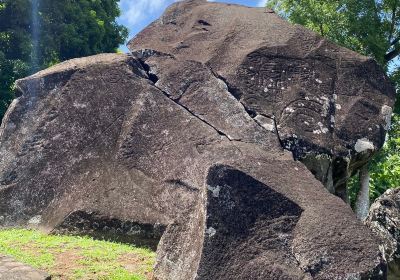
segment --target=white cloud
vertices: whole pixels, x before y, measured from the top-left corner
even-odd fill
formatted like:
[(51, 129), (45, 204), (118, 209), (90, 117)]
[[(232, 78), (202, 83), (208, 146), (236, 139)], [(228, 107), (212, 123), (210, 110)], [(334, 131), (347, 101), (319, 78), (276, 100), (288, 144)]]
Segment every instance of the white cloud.
[(150, 15), (158, 13), (166, 8), (170, 4), (175, 1), (171, 0), (121, 0), (120, 5), (122, 12), (121, 19), (126, 22), (130, 25), (134, 25), (140, 22)]
[(259, 0), (257, 6), (260, 7), (265, 7), (265, 6), (267, 2), (267, 0)]

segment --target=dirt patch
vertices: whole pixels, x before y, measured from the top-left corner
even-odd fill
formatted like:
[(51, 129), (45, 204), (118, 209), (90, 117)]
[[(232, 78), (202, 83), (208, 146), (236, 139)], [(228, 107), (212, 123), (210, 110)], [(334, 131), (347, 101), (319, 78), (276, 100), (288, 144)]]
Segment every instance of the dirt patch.
[(140, 256), (133, 254), (127, 254), (119, 258), (118, 260), (125, 269), (131, 273), (140, 274), (144, 274), (147, 280), (152, 280), (154, 279), (153, 271), (146, 271), (146, 261), (148, 261), (148, 258)]
[(66, 280), (70, 279), (73, 275), (74, 270), (78, 269), (83, 268), (83, 265), (79, 264), (79, 260), (81, 260), (84, 258), (79, 254), (79, 250), (71, 249), (72, 250), (67, 250), (63, 252), (52, 252), (55, 258), (55, 265), (51, 269), (51, 273), (54, 278), (62, 280)]

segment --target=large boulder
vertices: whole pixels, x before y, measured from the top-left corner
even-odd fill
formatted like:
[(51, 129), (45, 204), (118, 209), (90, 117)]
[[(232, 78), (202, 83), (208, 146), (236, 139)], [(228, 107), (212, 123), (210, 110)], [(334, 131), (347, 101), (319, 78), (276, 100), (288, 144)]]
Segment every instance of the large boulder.
[[(2, 226), (31, 226), (55, 232), (85, 233), (151, 245), (158, 244), (155, 278), (168, 280), (213, 279), (385, 279), (386, 267), (378, 240), (372, 232), (356, 219), (350, 207), (337, 197), (329, 193), (302, 162), (293, 160), (293, 154), (284, 150), (284, 146), (297, 155), (340, 160), (348, 165), (366, 160), (371, 150), (379, 147), (384, 136), (385, 117), (393, 101), (393, 89), (375, 62), (333, 45), (299, 27), (294, 27), (264, 10), (199, 1), (187, 1), (174, 4), (161, 19), (142, 32), (130, 45), (135, 55), (107, 54), (68, 61), (18, 81), (16, 85), (19, 95), (7, 112), (0, 130), (0, 221)], [(275, 82), (282, 88), (273, 95), (283, 99), (270, 99), (267, 90), (259, 92), (256, 85), (245, 85), (257, 79), (246, 72), (246, 66), (262, 79), (283, 65), (289, 65), (291, 60), (307, 64), (310, 71), (289, 77), (283, 86), (279, 76)], [(322, 116), (325, 106), (318, 101), (328, 97), (341, 100), (339, 89), (325, 86), (330, 79), (340, 80), (344, 91), (353, 93), (337, 112), (327, 111), (330, 115)], [(295, 122), (303, 116), (308, 116), (303, 122), (321, 121), (333, 115), (346, 133), (339, 135), (335, 129), (318, 125), (320, 133), (308, 133)], [(266, 45), (281, 51), (299, 48), (299, 53), (271, 56)], [(347, 73), (327, 70), (334, 61), (344, 63)], [(324, 57), (308, 38), (315, 38), (317, 45), (327, 45)], [(260, 47), (258, 69), (249, 58)], [(171, 47), (177, 35), (187, 37), (178, 48)], [(359, 101), (371, 110), (358, 109), (348, 104)], [(262, 68), (269, 61), (275, 65), (270, 72)], [(254, 33), (268, 29), (271, 38)], [(299, 59), (300, 51), (311, 48), (308, 54)], [(288, 134), (296, 134), (296, 141), (289, 141)], [(304, 97), (289, 102), (297, 94)], [(307, 91), (294, 90), (297, 85)], [(294, 36), (296, 41), (285, 40)], [(215, 55), (207, 58), (206, 53)]]
[[(128, 43), (129, 49), (136, 55), (146, 61), (148, 56), (155, 52), (167, 53), (177, 61), (190, 59), (200, 63), (212, 70), (215, 75), (226, 83), (230, 92), (246, 109), (254, 119), (266, 120), (273, 124), (283, 147), (293, 152), (294, 157), (303, 161), (318, 179), (332, 192), (346, 200), (346, 180), (382, 146), (390, 121), (395, 91), (389, 80), (374, 60), (337, 46), (318, 35), (300, 26), (293, 26), (269, 10), (262, 8), (249, 8), (241, 6), (207, 2), (203, 0), (177, 2), (169, 7), (162, 17), (144, 30)], [(183, 82), (173, 83), (174, 91), (183, 84), (189, 84), (186, 79), (194, 79), (182, 67), (172, 75)], [(159, 66), (169, 82), (171, 78), (160, 61), (152, 61), (148, 63), (152, 72), (158, 72)], [(167, 92), (170, 85), (163, 81), (159, 86)]]
[(385, 247), (386, 259), (390, 261), (396, 258), (400, 258), (400, 188), (396, 189), (389, 189), (372, 204), (367, 218), (365, 222), (367, 226), (381, 238), (383, 246)]

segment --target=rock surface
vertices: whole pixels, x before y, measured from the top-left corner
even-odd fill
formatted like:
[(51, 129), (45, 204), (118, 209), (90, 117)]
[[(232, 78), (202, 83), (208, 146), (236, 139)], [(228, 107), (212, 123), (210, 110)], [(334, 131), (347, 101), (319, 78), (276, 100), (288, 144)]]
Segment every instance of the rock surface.
[[(227, 84), (232, 95), (250, 112), (252, 117), (267, 119), (276, 124), (276, 130), (283, 147), (292, 151), (296, 159), (301, 159), (324, 185), (331, 191), (345, 198), (345, 182), (352, 173), (367, 162), (371, 155), (382, 146), (390, 120), (395, 92), (393, 86), (375, 62), (371, 59), (337, 46), (312, 32), (300, 26), (294, 26), (284, 21), (277, 15), (262, 8), (248, 8), (236, 5), (228, 5), (197, 0), (174, 3), (161, 18), (150, 25), (129, 42), (128, 47), (135, 54), (145, 59), (153, 51), (169, 54), (176, 61), (191, 59), (208, 67)], [(151, 61), (150, 66), (157, 76), (159, 66), (169, 83), (171, 75), (166, 74), (163, 63)], [(178, 69), (176, 79), (184, 80), (188, 78), (184, 69)], [(173, 83), (174, 90), (182, 88), (188, 82)], [(161, 88), (167, 91), (170, 86), (163, 82)]]
[[(27, 225), (57, 232), (82, 232), (151, 244), (159, 242), (155, 277), (164, 280), (218, 279), (385, 279), (386, 266), (375, 235), (355, 218), (350, 207), (327, 191), (303, 163), (293, 160), (293, 154), (282, 149), (282, 145), (294, 153), (295, 157), (305, 157), (315, 166), (326, 172), (326, 180), (342, 180), (351, 169), (368, 157), (371, 145), (378, 149), (384, 138), (385, 115), (393, 102), (394, 90), (373, 61), (336, 46), (299, 27), (293, 26), (264, 10), (200, 1), (186, 1), (174, 4), (162, 18), (143, 31), (130, 45), (134, 55), (106, 54), (68, 61), (16, 82), (20, 96), (12, 104), (3, 121), (0, 131), (0, 221), (4, 226)], [(340, 100), (343, 109), (324, 115), (324, 98)], [(319, 128), (321, 133), (308, 132), (298, 122), (303, 117)], [(258, 88), (274, 78), (273, 97)], [(334, 129), (318, 125), (333, 116), (339, 126)], [(346, 174), (338, 175), (331, 169), (338, 160)], [(295, 71), (283, 80), (282, 75), (290, 70)], [(269, 77), (273, 71), (280, 71), (279, 76)]]
[(400, 189), (389, 189), (372, 204), (367, 218), (365, 222), (382, 240), (385, 248), (385, 254), (388, 261), (395, 259), (400, 257)]
[(9, 257), (5, 256), (0, 256), (0, 280), (49, 280), (52, 278), (48, 274), (21, 263), (20, 263)]

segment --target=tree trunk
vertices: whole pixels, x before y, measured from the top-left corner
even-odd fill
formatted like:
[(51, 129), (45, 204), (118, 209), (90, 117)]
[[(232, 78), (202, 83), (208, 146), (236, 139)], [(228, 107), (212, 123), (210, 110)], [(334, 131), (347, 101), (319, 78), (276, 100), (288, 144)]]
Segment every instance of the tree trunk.
[(359, 172), (360, 190), (357, 196), (356, 204), (355, 207), (355, 211), (357, 218), (361, 220), (365, 220), (368, 214), (370, 204), (369, 201), (369, 184), (370, 178), (369, 173), (368, 164), (367, 164), (361, 168)]

